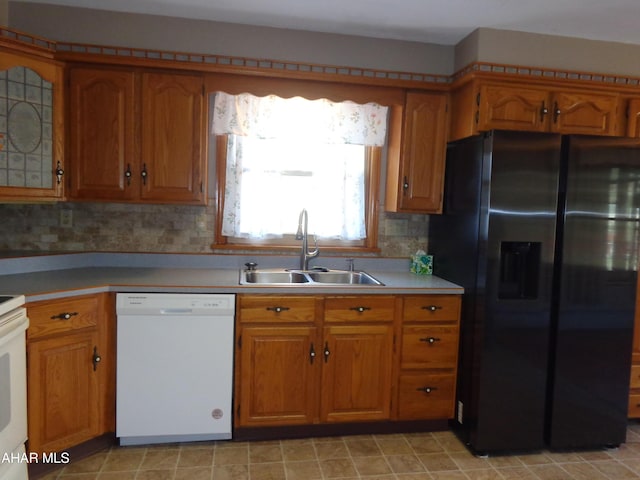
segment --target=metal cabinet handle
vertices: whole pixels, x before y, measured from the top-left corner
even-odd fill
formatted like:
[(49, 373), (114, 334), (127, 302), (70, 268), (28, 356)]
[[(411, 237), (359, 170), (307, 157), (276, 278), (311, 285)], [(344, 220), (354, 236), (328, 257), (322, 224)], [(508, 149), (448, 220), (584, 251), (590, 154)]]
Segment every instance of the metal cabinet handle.
[(313, 343), (311, 343), (310, 348), (309, 354), (310, 360), (310, 364), (313, 364), (316, 355)]
[(101, 358), (97, 351), (97, 347), (94, 346), (92, 362), (93, 362), (93, 370), (96, 371), (98, 363), (100, 363), (102, 359)]
[(432, 393), (434, 391), (438, 389), (436, 387), (424, 386), (425, 387), (420, 387), (416, 389), (416, 391), (420, 391), (425, 393), (428, 394)]
[(548, 113), (548, 109), (546, 106), (544, 101), (543, 100), (542, 105), (540, 111), (540, 120), (541, 122), (545, 119), (544, 118)]
[(127, 164), (127, 169), (124, 174), (125, 178), (127, 182), (127, 186), (131, 184), (131, 180), (132, 174), (130, 164)]
[(279, 313), (283, 311), (287, 311), (291, 309), (289, 307), (275, 306), (273, 307), (266, 307), (266, 310), (276, 312), (274, 313)]
[(55, 174), (57, 178), (57, 184), (61, 184), (63, 175), (64, 175), (64, 171), (61, 166), (61, 164), (58, 160), (56, 167)]
[(409, 185), (406, 175), (403, 180), (403, 190), (406, 191), (408, 190), (409, 186)]
[(143, 181), (143, 184), (146, 185), (148, 174), (146, 166), (146, 162), (144, 165), (143, 163), (143, 168), (141, 172), (141, 176)]
[(559, 107), (557, 102), (554, 102), (554, 123), (557, 123), (559, 115), (561, 114), (561, 111)]
[(68, 320), (72, 317), (78, 315), (78, 312), (64, 312), (57, 315), (51, 316), (51, 320), (52, 319)]
[(328, 346), (328, 342), (325, 342), (324, 351), (323, 350), (324, 359), (325, 363), (327, 363), (330, 355), (331, 353)]
[(424, 338), (420, 338), (419, 341), (429, 343), (427, 344), (432, 345), (436, 342), (441, 341), (441, 339), (436, 337), (422, 337)]
[(356, 311), (360, 313), (362, 313), (365, 311), (371, 310), (371, 308), (369, 307), (362, 306), (358, 306), (356, 307), (351, 307), (350, 310)]
[(436, 310), (440, 310), (444, 307), (436, 305), (426, 305), (428, 306), (423, 306), (422, 309), (432, 311), (430, 312), (435, 312)]

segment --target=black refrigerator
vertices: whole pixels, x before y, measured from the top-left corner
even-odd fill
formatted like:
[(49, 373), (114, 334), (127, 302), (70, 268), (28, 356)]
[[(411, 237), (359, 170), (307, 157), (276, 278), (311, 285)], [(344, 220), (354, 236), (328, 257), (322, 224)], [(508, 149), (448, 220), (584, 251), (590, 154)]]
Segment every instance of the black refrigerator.
[(455, 431), (475, 453), (597, 447), (622, 444), (626, 436), (628, 400), (640, 228), (640, 141), (632, 139), (496, 131), (449, 144), (447, 153), (443, 215), (432, 215), (429, 220), (429, 250), (434, 256), (434, 273), (463, 286), (459, 376), (457, 385)]

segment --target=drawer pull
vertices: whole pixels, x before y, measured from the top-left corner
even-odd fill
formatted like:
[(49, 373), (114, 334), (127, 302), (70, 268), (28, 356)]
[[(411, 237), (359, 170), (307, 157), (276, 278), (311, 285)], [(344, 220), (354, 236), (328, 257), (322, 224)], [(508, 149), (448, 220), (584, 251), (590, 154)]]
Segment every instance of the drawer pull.
[(276, 306), (274, 307), (266, 307), (266, 310), (276, 312), (274, 313), (279, 313), (283, 311), (287, 311), (291, 309), (288, 307)]
[(78, 315), (78, 312), (64, 312), (57, 315), (52, 316), (51, 319), (69, 320), (72, 316), (74, 316)]
[(371, 310), (371, 307), (359, 306), (357, 307), (351, 307), (350, 310), (356, 311), (360, 313), (363, 313), (364, 311)]
[(419, 339), (422, 342), (429, 343), (427, 344), (432, 345), (436, 342), (441, 341), (441, 339), (436, 337), (424, 337)]
[(426, 386), (425, 387), (421, 387), (416, 389), (418, 391), (425, 392), (423, 393), (429, 394), (438, 389), (436, 387), (432, 387)]
[(435, 312), (436, 310), (440, 310), (444, 307), (436, 305), (426, 305), (428, 306), (423, 306), (422, 309), (428, 310), (432, 312)]

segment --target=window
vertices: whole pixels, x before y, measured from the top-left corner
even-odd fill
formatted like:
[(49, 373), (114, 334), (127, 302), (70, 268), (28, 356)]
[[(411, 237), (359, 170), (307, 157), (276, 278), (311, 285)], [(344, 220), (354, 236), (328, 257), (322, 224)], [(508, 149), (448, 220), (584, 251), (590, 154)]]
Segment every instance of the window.
[(274, 96), (260, 97), (244, 94), (235, 96), (217, 93), (214, 109), (213, 132), (220, 136), (217, 145), (219, 196), (219, 214), (216, 243), (231, 246), (299, 245), (294, 239), (300, 211), (304, 208), (309, 212), (309, 232), (316, 235), (322, 247), (345, 247), (373, 249), (376, 245), (377, 216), (376, 211), (380, 151), (386, 135), (386, 108), (374, 104), (360, 105), (350, 102), (335, 103), (327, 100), (284, 99)]

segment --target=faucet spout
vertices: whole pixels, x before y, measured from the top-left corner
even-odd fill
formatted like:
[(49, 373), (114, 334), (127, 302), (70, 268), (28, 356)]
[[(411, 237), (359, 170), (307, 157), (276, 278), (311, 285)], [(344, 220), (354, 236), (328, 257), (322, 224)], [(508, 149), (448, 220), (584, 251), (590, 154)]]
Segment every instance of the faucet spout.
[(309, 251), (308, 240), (308, 214), (305, 208), (300, 213), (299, 217), (298, 228), (295, 239), (302, 240), (300, 259), (300, 270), (308, 270), (309, 260), (319, 255), (319, 250), (317, 244), (317, 239), (314, 234), (314, 249)]

